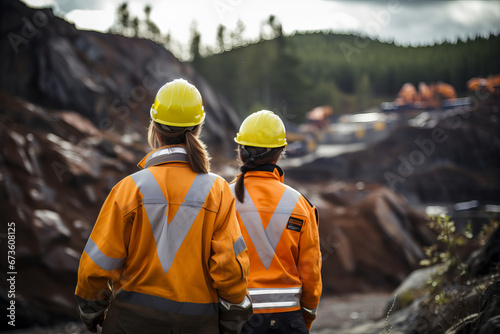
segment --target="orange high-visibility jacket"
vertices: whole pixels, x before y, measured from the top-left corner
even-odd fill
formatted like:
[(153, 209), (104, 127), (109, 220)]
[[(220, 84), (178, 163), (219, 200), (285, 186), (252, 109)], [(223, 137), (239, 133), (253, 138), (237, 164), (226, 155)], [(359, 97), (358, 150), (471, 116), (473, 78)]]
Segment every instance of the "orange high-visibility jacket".
[(138, 165), (144, 169), (121, 180), (112, 190), (103, 206), (81, 257), (75, 294), (80, 306), (88, 309), (82, 312), (92, 317), (96, 304), (107, 306), (108, 280), (113, 280), (113, 288), (122, 287), (116, 298), (123, 301), (151, 307), (170, 312), (193, 315), (217, 315), (219, 297), (232, 303), (241, 303), (246, 296), (249, 265), (248, 253), (236, 218), (233, 195), (226, 181), (215, 174), (198, 174), (192, 171), (187, 161), (184, 147), (162, 147), (146, 156)]
[[(300, 193), (283, 183), (283, 172), (277, 165), (262, 165), (259, 171), (246, 171), (244, 182), (245, 193), (243, 204), (236, 199), (237, 217), (250, 255), (250, 274), (248, 278), (248, 289), (251, 296), (254, 313), (271, 313), (292, 311), (304, 308), (313, 316), (319, 303), (322, 290), (321, 273), (321, 257), (319, 239), (317, 209)], [(234, 193), (235, 183), (230, 185)]]

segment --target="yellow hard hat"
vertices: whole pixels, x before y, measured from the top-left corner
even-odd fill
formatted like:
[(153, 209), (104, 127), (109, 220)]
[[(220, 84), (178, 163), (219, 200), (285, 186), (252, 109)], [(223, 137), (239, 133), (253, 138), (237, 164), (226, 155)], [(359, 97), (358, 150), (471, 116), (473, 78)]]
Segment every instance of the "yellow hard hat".
[(248, 146), (271, 148), (287, 146), (285, 126), (279, 117), (271, 111), (266, 110), (262, 110), (249, 115), (243, 122), (235, 138), (235, 142), (241, 145)]
[(205, 114), (200, 93), (194, 86), (183, 79), (176, 79), (166, 84), (160, 88), (156, 96), (155, 101), (151, 108), (151, 118), (156, 122), (170, 126), (183, 127), (195, 126), (203, 122), (205, 118)]

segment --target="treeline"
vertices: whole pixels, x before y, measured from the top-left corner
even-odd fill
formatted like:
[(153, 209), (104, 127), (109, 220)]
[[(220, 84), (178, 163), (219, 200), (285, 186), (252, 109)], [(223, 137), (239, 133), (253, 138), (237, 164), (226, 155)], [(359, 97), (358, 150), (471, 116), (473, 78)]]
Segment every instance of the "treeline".
[(377, 105), (384, 100), (393, 100), (404, 83), (411, 82), (416, 85), (420, 82), (432, 83), (441, 81), (452, 84), (460, 95), (467, 94), (466, 82), (473, 77), (500, 73), (500, 36), (480, 37), (454, 43), (445, 42), (437, 45), (421, 47), (404, 47), (354, 35), (317, 32), (284, 37), (282, 33), (272, 40), (263, 40), (257, 43), (194, 60), (193, 65), (219, 92), (223, 93), (242, 116), (262, 107), (273, 109), (292, 119), (300, 120), (305, 112), (319, 105), (331, 104), (337, 114), (357, 111)]
[(348, 113), (378, 106), (380, 102), (393, 100), (404, 83), (411, 82), (416, 86), (422, 81), (428, 84), (441, 81), (453, 85), (460, 96), (467, 94), (466, 83), (470, 78), (500, 73), (500, 36), (478, 37), (454, 43), (446, 42), (430, 46), (418, 47), (406, 47), (361, 36), (326, 32), (298, 33), (292, 36), (284, 36), (280, 20), (273, 15), (261, 22), (259, 38), (250, 41), (243, 39), (245, 25), (240, 20), (232, 32), (222, 25), (218, 26), (213, 47), (202, 46), (202, 35), (194, 21), (191, 26), (191, 37), (189, 45), (183, 45), (171, 38), (170, 33), (163, 35), (150, 17), (153, 8), (147, 4), (144, 9), (145, 19), (141, 20), (131, 15), (126, 1), (117, 7), (117, 18), (110, 32), (123, 34), (129, 36), (150, 38), (162, 44), (179, 58), (189, 60), (199, 73), (203, 75), (217, 91), (223, 94), (242, 117), (256, 110), (263, 108), (275, 110), (291, 120), (300, 121), (308, 110), (320, 105), (332, 105), (337, 113)]

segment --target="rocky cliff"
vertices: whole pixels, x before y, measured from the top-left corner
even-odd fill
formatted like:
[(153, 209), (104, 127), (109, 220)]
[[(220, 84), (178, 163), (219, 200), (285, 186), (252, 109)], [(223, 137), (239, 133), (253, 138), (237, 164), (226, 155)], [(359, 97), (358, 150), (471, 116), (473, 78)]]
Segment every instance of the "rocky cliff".
[(218, 148), (211, 153), (216, 159), (232, 155), (233, 138), (239, 124), (232, 110), (189, 65), (181, 62), (161, 46), (149, 40), (78, 30), (72, 25), (54, 15), (50, 9), (34, 10), (17, 1), (1, 1), (0, 16), (0, 161), (1, 272), (0, 276), (2, 289), (0, 304), (4, 310), (8, 302), (5, 286), (7, 267), (7, 224), (13, 222), (15, 227), (16, 312), (17, 325), (44, 324), (77, 316), (73, 294), (79, 258), (99, 210), (110, 189), (123, 177), (137, 170), (135, 165), (148, 150), (145, 139), (150, 107), (158, 88), (166, 82), (181, 77), (196, 85), (202, 94), (207, 115), (203, 138), (211, 147)]

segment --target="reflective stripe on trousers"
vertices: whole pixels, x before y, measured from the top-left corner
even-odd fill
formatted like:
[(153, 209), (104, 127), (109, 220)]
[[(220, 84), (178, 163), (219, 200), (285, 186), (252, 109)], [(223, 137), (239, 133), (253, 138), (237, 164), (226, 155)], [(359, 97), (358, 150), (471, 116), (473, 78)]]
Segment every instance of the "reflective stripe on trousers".
[[(287, 186), (268, 224), (266, 229), (264, 229), (258, 210), (252, 200), (246, 188), (244, 190), (244, 203), (239, 202), (236, 198), (235, 205), (237, 210), (248, 233), (262, 263), (266, 269), (269, 269), (271, 263), (274, 256), (276, 247), (286, 226), (287, 222), (291, 215), (301, 195), (295, 190)], [(230, 185), (233, 195), (235, 184)]]
[(301, 287), (294, 287), (292, 288), (263, 288), (249, 289), (249, 292), (252, 299), (252, 304), (254, 309), (283, 308), (296, 307), (300, 307)]

